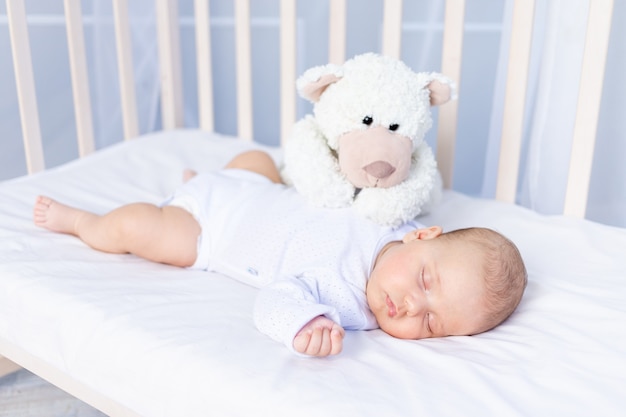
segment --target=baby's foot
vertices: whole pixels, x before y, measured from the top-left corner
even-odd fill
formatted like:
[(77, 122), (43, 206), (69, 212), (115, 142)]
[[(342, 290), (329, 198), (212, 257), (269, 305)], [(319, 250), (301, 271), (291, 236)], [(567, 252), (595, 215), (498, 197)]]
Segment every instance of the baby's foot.
[(183, 181), (186, 182), (197, 175), (197, 172), (193, 170), (189, 169), (185, 169), (183, 172)]
[(33, 213), (34, 221), (35, 225), (55, 232), (75, 234), (75, 227), (79, 218), (84, 214), (83, 210), (77, 209), (60, 203), (48, 197), (43, 196), (39, 196), (36, 201)]

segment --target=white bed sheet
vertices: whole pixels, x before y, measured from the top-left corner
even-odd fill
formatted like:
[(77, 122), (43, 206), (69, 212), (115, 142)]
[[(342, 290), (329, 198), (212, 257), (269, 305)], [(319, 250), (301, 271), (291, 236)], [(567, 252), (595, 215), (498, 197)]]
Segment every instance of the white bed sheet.
[(124, 203), (140, 200), (159, 203), (180, 183), (182, 168), (217, 169), (240, 150), (259, 145), (185, 129), (149, 135), (102, 151), (59, 168), (0, 184), (0, 336), (144, 416), (290, 416), (294, 415), (407, 416), (555, 416), (623, 415), (626, 403), (626, 231), (562, 216), (542, 216), (520, 207), (446, 192), (442, 204), (421, 221), (451, 228), (478, 225), (496, 228), (517, 242), (529, 268), (529, 286), (520, 307), (507, 322), (491, 332), (476, 336), (416, 341), (398, 341), (378, 331), (347, 333), (343, 354), (329, 359), (299, 358), (254, 329), (251, 313), (256, 290), (220, 275), (153, 264), (128, 255), (108, 255), (91, 250), (75, 238), (35, 228), (30, 217), (35, 196), (42, 193), (101, 213)]

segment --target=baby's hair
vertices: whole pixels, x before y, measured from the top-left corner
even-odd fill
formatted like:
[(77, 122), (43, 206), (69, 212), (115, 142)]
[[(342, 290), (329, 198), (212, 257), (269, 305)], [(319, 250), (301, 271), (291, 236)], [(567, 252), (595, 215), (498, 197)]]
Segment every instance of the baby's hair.
[(517, 307), (521, 299), (527, 283), (527, 272), (519, 250), (513, 242), (501, 234), (489, 228), (472, 227), (472, 228), (459, 229), (442, 234), (441, 237), (468, 242), (479, 246), (484, 255), (484, 281), (487, 294), (485, 298), (484, 327), (477, 333), (492, 329), (507, 319)]

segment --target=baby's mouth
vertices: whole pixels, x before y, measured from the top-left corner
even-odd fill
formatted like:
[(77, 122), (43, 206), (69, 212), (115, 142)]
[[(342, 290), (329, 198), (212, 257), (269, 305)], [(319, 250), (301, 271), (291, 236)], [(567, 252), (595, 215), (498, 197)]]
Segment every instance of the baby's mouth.
[(388, 295), (386, 297), (386, 304), (388, 308), (388, 316), (393, 318), (394, 317), (397, 315), (397, 310), (395, 305)]

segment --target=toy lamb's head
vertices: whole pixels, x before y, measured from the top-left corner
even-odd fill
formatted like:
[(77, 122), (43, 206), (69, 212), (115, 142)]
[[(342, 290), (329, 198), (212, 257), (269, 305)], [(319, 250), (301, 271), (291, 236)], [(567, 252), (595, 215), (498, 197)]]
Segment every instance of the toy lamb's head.
[(305, 116), (294, 125), (292, 135), (285, 147), (282, 178), (314, 205), (332, 208), (353, 206), (356, 211), (379, 224), (395, 226), (415, 217), (436, 201), (441, 189), (441, 183), (432, 151), (424, 140), (425, 134), (432, 124), (431, 106), (444, 103), (453, 97), (453, 83), (438, 73), (415, 73), (399, 60), (370, 53), (357, 56), (340, 66), (330, 64), (309, 69), (297, 80), (297, 88), (301, 96), (313, 102), (313, 114)]
[(389, 188), (407, 179), (413, 166), (413, 154), (423, 143), (425, 134), (432, 125), (431, 106), (445, 103), (453, 97), (453, 83), (441, 74), (433, 73), (415, 73), (401, 61), (390, 57), (369, 53), (349, 59), (341, 66), (330, 64), (309, 69), (296, 81), (300, 95), (314, 103), (314, 114), (320, 133), (324, 136), (329, 148), (336, 154), (340, 170), (357, 189), (369, 187)]

